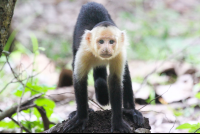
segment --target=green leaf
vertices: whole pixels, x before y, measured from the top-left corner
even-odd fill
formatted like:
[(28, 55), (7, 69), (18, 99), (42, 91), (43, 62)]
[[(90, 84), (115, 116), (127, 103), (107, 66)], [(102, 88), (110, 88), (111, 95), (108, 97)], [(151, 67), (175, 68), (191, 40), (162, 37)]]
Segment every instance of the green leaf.
[(44, 51), (45, 51), (45, 48), (43, 47), (39, 47), (39, 50)]
[(26, 109), (26, 110), (21, 111), (28, 114), (32, 111), (30, 109)]
[(200, 99), (200, 93), (198, 93), (194, 96), (199, 99)]
[(2, 127), (6, 129), (10, 129), (19, 128), (19, 126), (15, 123), (12, 121), (0, 121), (0, 127)]
[(183, 124), (177, 127), (176, 129), (189, 129), (193, 126), (192, 125), (188, 123), (184, 123), (186, 124)]
[(24, 93), (28, 92), (29, 90), (27, 88), (23, 89), (25, 88), (21, 85), (12, 93), (16, 96), (19, 97), (23, 96), (22, 95), (24, 89)]
[(173, 110), (173, 114), (178, 117), (179, 116), (183, 115), (183, 113), (184, 112), (180, 111)]
[(190, 129), (189, 131), (190, 133), (194, 133), (196, 130), (200, 128), (200, 123), (196, 124), (193, 124)]
[(16, 30), (14, 30), (9, 37), (4, 48), (5, 51), (9, 51), (11, 45), (18, 31)]
[(33, 48), (33, 52), (36, 56), (37, 55), (39, 54), (38, 47), (38, 41), (36, 36), (32, 33), (30, 36), (31, 38)]
[(43, 123), (40, 121), (21, 121), (22, 125), (27, 128), (30, 128), (31, 127), (32, 129), (33, 127), (36, 133), (44, 131), (43, 127)]
[(40, 93), (45, 93), (49, 90), (52, 90), (56, 88), (54, 87), (50, 87), (37, 85), (33, 84), (30, 82), (28, 82), (25, 89), (26, 92), (26, 90), (31, 91), (31, 95), (34, 95)]
[(41, 116), (38, 110), (36, 109), (38, 108), (34, 108), (33, 112), (35, 116), (36, 116), (38, 121), (39, 121), (39, 119)]

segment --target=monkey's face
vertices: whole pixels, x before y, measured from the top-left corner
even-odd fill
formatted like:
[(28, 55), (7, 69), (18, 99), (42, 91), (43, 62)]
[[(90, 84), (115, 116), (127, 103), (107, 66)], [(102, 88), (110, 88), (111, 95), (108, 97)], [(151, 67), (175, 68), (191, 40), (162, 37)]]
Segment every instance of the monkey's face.
[(120, 31), (118, 28), (111, 26), (113, 27), (97, 27), (90, 31), (88, 30), (86, 31), (85, 38), (90, 49), (93, 54), (97, 57), (98, 57), (103, 60), (106, 59), (111, 59), (117, 55), (123, 49), (124, 45), (124, 32)]
[(96, 39), (96, 45), (98, 53), (98, 55), (102, 58), (111, 58), (113, 55), (116, 45), (117, 41), (115, 37), (113, 36), (102, 36)]

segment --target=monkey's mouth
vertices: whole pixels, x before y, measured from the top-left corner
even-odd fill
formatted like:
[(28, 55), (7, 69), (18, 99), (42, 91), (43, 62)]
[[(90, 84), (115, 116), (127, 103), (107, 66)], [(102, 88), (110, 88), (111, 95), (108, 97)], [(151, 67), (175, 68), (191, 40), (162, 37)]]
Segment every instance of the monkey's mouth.
[(101, 54), (100, 56), (103, 58), (109, 58), (113, 55), (111, 54)]

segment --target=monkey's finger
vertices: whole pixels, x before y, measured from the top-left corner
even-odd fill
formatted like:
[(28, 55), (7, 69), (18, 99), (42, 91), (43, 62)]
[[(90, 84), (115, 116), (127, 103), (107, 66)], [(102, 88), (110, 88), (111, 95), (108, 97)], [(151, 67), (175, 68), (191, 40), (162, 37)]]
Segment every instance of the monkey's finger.
[(66, 126), (65, 124), (63, 128), (64, 128), (63, 132), (67, 132), (71, 130), (70, 128), (71, 128), (76, 124), (74, 122), (76, 121), (70, 120), (71, 121), (67, 122)]

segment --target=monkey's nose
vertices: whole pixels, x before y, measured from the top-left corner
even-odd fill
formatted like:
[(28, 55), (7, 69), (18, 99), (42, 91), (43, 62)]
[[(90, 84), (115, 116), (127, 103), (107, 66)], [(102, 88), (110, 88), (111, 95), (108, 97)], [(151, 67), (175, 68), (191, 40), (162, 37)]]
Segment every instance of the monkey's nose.
[(101, 55), (101, 57), (106, 58), (108, 58), (112, 56), (112, 55), (108, 49), (103, 49)]
[(109, 54), (109, 50), (107, 49), (103, 49), (102, 53), (105, 54)]

